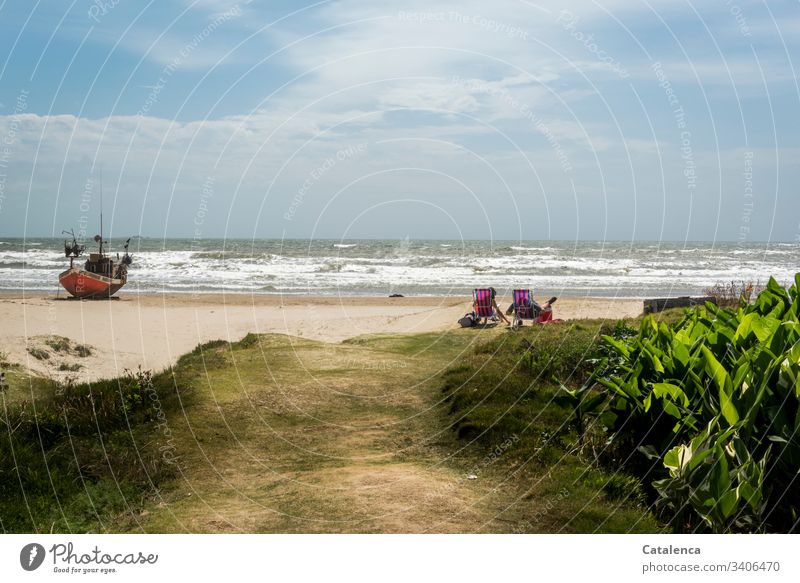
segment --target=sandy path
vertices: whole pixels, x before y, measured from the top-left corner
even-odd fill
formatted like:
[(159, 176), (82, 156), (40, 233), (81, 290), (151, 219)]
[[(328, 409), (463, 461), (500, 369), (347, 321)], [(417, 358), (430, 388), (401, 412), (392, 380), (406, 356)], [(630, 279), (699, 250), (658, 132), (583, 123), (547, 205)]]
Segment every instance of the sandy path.
[[(215, 339), (238, 340), (248, 333), (280, 333), (335, 343), (359, 335), (379, 333), (418, 333), (442, 330), (457, 326), (456, 320), (470, 309), (469, 302), (461, 298), (441, 297), (378, 298), (223, 295), (168, 295), (124, 295), (115, 301), (72, 301), (43, 296), (26, 297), (0, 296), (0, 351), (7, 353), (10, 361), (20, 363), (39, 373), (57, 377), (70, 375), (85, 379), (117, 376), (125, 369), (134, 369), (138, 366), (155, 370), (163, 369), (200, 343)], [(564, 319), (633, 317), (641, 312), (641, 301), (588, 298), (561, 298), (556, 305), (556, 316)], [(29, 346), (49, 350), (43, 341), (50, 336), (62, 336), (92, 348), (92, 356), (80, 358), (54, 352), (48, 360), (38, 360), (29, 354)], [(63, 363), (82, 366), (78, 372), (58, 371)], [(498, 305), (505, 307), (509, 299), (501, 298)]]
[(109, 526), (111, 531), (160, 533), (183, 532), (372, 533), (475, 532), (507, 530), (509, 526), (494, 519), (512, 503), (507, 492), (496, 492), (497, 480), (483, 474), (478, 481), (467, 478), (478, 463), (469, 456), (453, 454), (459, 446), (441, 416), (439, 370), (468, 347), (474, 337), (463, 330), (445, 346), (430, 339), (419, 345), (390, 337), (374, 338), (358, 344), (327, 344), (292, 338), (263, 337), (260, 345), (231, 353), (227, 348), (211, 349), (204, 357), (205, 366), (184, 370), (181, 391), (189, 397), (185, 408), (168, 416), (175, 459), (179, 460), (180, 476), (164, 485), (139, 515), (129, 516)]

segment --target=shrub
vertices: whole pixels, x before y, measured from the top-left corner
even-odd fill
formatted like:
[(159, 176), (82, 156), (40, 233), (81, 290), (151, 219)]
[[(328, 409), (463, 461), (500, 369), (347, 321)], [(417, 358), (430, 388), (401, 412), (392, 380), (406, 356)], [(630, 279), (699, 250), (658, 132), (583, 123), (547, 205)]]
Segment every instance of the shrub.
[(51, 348), (55, 352), (70, 352), (71, 344), (70, 340), (65, 337), (56, 336), (52, 336), (45, 339), (45, 344)]
[(650, 482), (660, 507), (676, 531), (749, 532), (760, 530), (783, 532), (795, 530), (800, 510), (800, 481), (795, 479), (800, 460), (800, 440), (797, 432), (800, 415), (800, 273), (788, 292), (772, 278), (753, 304), (743, 304), (735, 310), (710, 305), (687, 311), (685, 318), (673, 327), (658, 324), (652, 316), (644, 317), (638, 335), (621, 340), (608, 336), (603, 339), (610, 353), (597, 368), (597, 380), (603, 387), (607, 401), (600, 418), (611, 434), (612, 456)]
[(65, 363), (61, 363), (58, 368), (58, 370), (63, 371), (67, 371), (74, 372), (80, 370), (82, 367), (82, 365), (76, 363), (74, 364)]
[(78, 344), (74, 346), (73, 351), (74, 354), (79, 357), (86, 357), (90, 356), (93, 352), (90, 346), (83, 344)]
[(27, 348), (29, 354), (35, 358), (39, 360), (50, 360), (50, 353), (46, 350), (36, 347), (31, 347)]
[(731, 281), (727, 283), (717, 283), (711, 287), (705, 290), (705, 295), (714, 298), (718, 306), (729, 307), (735, 307), (742, 303), (747, 304), (751, 302), (753, 296), (758, 294), (765, 288), (759, 282), (747, 281)]

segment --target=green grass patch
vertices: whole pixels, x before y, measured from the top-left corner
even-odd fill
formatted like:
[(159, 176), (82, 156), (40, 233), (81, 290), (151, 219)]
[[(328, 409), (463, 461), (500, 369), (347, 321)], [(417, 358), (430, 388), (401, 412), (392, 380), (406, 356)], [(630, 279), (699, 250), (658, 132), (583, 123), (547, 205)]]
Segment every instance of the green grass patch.
[(63, 385), (30, 377), (14, 379), (15, 385), (29, 383), (29, 391), (25, 393), (15, 386), (16, 392), (3, 397), (0, 415), (0, 527), (5, 532), (75, 532), (102, 531), (121, 514), (136, 512), (145, 499), (157, 494), (159, 484), (176, 473), (175, 462), (164, 455), (165, 437), (158, 427), (165, 411), (175, 406), (176, 400), (170, 376), (166, 374), (155, 377), (146, 372), (138, 371), (119, 379), (76, 385)]
[[(500, 334), (479, 345), (442, 375), (441, 382), (449, 421), (460, 440), (478, 451), (496, 451), (497, 445), (514, 441), (515, 445), (497, 457), (497, 463), (504, 467), (526, 466), (533, 489), (545, 474), (551, 495), (530, 497), (530, 509), (521, 508), (516, 523), (520, 532), (658, 532), (662, 528), (649, 512), (638, 479), (599, 466), (596, 451), (602, 449), (604, 437), (595, 425), (585, 428), (585, 437), (577, 433), (572, 409), (562, 405), (560, 381), (568, 388), (580, 387), (592, 373), (603, 353), (600, 340), (603, 335), (622, 336), (635, 332), (636, 321), (609, 322), (598, 320), (583, 320), (543, 326), (524, 327), (514, 332)], [(542, 518), (542, 503), (548, 509)], [(526, 513), (542, 520), (525, 518)]]
[(45, 340), (45, 344), (51, 348), (54, 352), (59, 353), (67, 353), (71, 352), (71, 342), (68, 338), (64, 337), (56, 336), (50, 336)]

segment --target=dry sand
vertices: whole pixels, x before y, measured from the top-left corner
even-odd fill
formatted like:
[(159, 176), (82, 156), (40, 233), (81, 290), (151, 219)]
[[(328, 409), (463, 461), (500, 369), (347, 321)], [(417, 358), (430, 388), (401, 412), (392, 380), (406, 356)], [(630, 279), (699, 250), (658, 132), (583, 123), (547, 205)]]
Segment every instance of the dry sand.
[[(126, 369), (146, 368), (160, 371), (201, 343), (217, 339), (236, 341), (248, 333), (279, 333), (329, 342), (339, 342), (347, 338), (376, 333), (420, 333), (456, 328), (458, 318), (471, 309), (469, 298), (437, 297), (390, 298), (223, 295), (191, 295), (187, 294), (139, 295), (122, 294), (118, 299), (102, 301), (84, 301), (57, 299), (50, 296), (0, 296), (0, 352), (7, 353), (9, 361), (21, 364), (38, 373), (58, 377), (71, 376), (83, 380), (118, 376)], [(642, 312), (641, 300), (563, 297), (554, 305), (555, 317), (566, 319), (635, 317)], [(60, 336), (90, 347), (93, 355), (82, 357), (52, 351), (45, 342), (51, 336)], [(44, 360), (33, 358), (28, 349), (32, 347), (49, 350), (52, 357)], [(78, 364), (82, 367), (76, 372), (58, 371), (61, 364)], [(505, 309), (509, 298), (500, 298), (498, 304)]]

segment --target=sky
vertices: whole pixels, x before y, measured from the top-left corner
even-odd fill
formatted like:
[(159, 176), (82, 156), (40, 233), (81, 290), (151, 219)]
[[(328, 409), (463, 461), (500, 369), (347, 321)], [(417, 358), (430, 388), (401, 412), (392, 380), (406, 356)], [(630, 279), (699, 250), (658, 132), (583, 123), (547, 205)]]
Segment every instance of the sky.
[(67, 1), (0, 0), (0, 237), (60, 236), (62, 229), (97, 231), (102, 205), (106, 232), (114, 236), (213, 238), (388, 238), (610, 240), (800, 241), (800, 88), (796, 76), (800, 44), (799, 1), (573, 0), (535, 3), (524, 0), (375, 2), (351, 0), (309, 2), (209, 0), (81, 0)]

